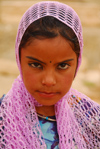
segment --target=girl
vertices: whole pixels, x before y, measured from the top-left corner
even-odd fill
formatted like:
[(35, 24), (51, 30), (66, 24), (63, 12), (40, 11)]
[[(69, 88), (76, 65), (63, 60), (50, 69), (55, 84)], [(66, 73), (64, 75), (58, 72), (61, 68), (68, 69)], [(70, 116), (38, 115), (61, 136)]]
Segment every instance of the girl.
[(0, 115), (0, 148), (11, 149), (60, 149), (100, 149), (100, 106), (94, 102), (86, 96), (71, 88), (72, 83), (76, 75), (81, 62), (81, 58), (83, 46), (82, 31), (81, 23), (76, 13), (73, 9), (66, 5), (58, 2), (52, 2), (45, 1), (36, 4), (28, 9), (26, 13), (23, 16), (21, 21), (19, 25), (18, 32), (16, 40), (16, 58), (18, 66), (20, 71), (20, 75), (15, 81), (11, 89), (8, 93), (3, 99), (1, 104)]

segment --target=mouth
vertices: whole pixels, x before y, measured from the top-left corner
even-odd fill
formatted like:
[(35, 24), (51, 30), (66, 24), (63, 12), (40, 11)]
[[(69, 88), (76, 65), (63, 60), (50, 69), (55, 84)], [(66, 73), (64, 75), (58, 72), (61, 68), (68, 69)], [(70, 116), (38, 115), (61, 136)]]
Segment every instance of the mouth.
[(39, 96), (43, 97), (47, 97), (50, 98), (48, 97), (53, 97), (59, 94), (59, 92), (49, 92), (41, 91), (37, 91), (39, 95)]

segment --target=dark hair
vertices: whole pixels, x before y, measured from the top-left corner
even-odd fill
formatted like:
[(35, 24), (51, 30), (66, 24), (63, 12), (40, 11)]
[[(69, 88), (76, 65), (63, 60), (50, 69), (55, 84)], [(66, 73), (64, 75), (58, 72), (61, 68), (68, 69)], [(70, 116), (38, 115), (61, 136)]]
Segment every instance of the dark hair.
[(37, 20), (31, 24), (29, 26), (26, 30), (22, 38), (19, 48), (19, 56), (20, 58), (20, 54), (21, 48), (23, 48), (29, 44), (30, 44), (32, 40), (36, 38), (38, 39), (53, 38), (58, 36), (59, 35), (60, 35), (65, 38), (65, 39), (70, 41), (74, 46), (73, 50), (76, 54), (77, 55), (77, 59), (78, 59), (80, 51), (79, 43), (77, 38), (73, 30), (69, 27), (57, 19), (51, 16), (48, 16), (41, 18)]

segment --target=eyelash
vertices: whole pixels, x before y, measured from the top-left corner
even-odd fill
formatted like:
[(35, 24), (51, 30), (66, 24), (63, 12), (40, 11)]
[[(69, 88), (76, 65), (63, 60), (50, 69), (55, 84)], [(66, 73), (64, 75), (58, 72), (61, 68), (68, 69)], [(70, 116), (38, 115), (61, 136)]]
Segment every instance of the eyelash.
[[(65, 70), (69, 68), (67, 67), (71, 66), (67, 63), (62, 63), (58, 65), (58, 69)], [(62, 66), (61, 67), (61, 65), (62, 65)], [(59, 66), (60, 66), (60, 67), (59, 68)], [(64, 66), (64, 67), (63, 68), (63, 66)]]
[[(69, 68), (67, 67), (71, 66), (67, 63), (62, 63), (58, 65), (57, 68), (57, 69), (61, 70), (65, 70)], [(29, 63), (28, 65), (34, 68), (43, 69), (43, 67), (40, 63), (36, 62), (32, 63)]]
[(42, 69), (43, 68), (41, 64), (36, 62), (32, 63), (29, 63), (28, 65), (34, 68)]

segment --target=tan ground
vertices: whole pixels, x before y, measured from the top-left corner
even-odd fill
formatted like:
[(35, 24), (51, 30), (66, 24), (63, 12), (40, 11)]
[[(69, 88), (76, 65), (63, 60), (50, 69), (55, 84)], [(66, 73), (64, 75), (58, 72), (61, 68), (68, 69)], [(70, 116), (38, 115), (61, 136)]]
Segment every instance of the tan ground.
[[(99, 103), (100, 103), (100, 1), (98, 0), (97, 1), (91, 0), (92, 1), (86, 0), (74, 1), (68, 1), (66, 0), (63, 2), (68, 4), (74, 8), (78, 14), (82, 22), (83, 29), (84, 43), (84, 48), (82, 65), (78, 74), (73, 84), (73, 87), (84, 93), (89, 96), (94, 100)], [(0, 96), (2, 96), (2, 94), (7, 93), (11, 87), (12, 83), (19, 73), (16, 65), (14, 53), (14, 47), (18, 24), (20, 20), (22, 15), (29, 6), (38, 1), (11, 1), (5, 0), (7, 1), (2, 0), (4, 1), (0, 1)]]

